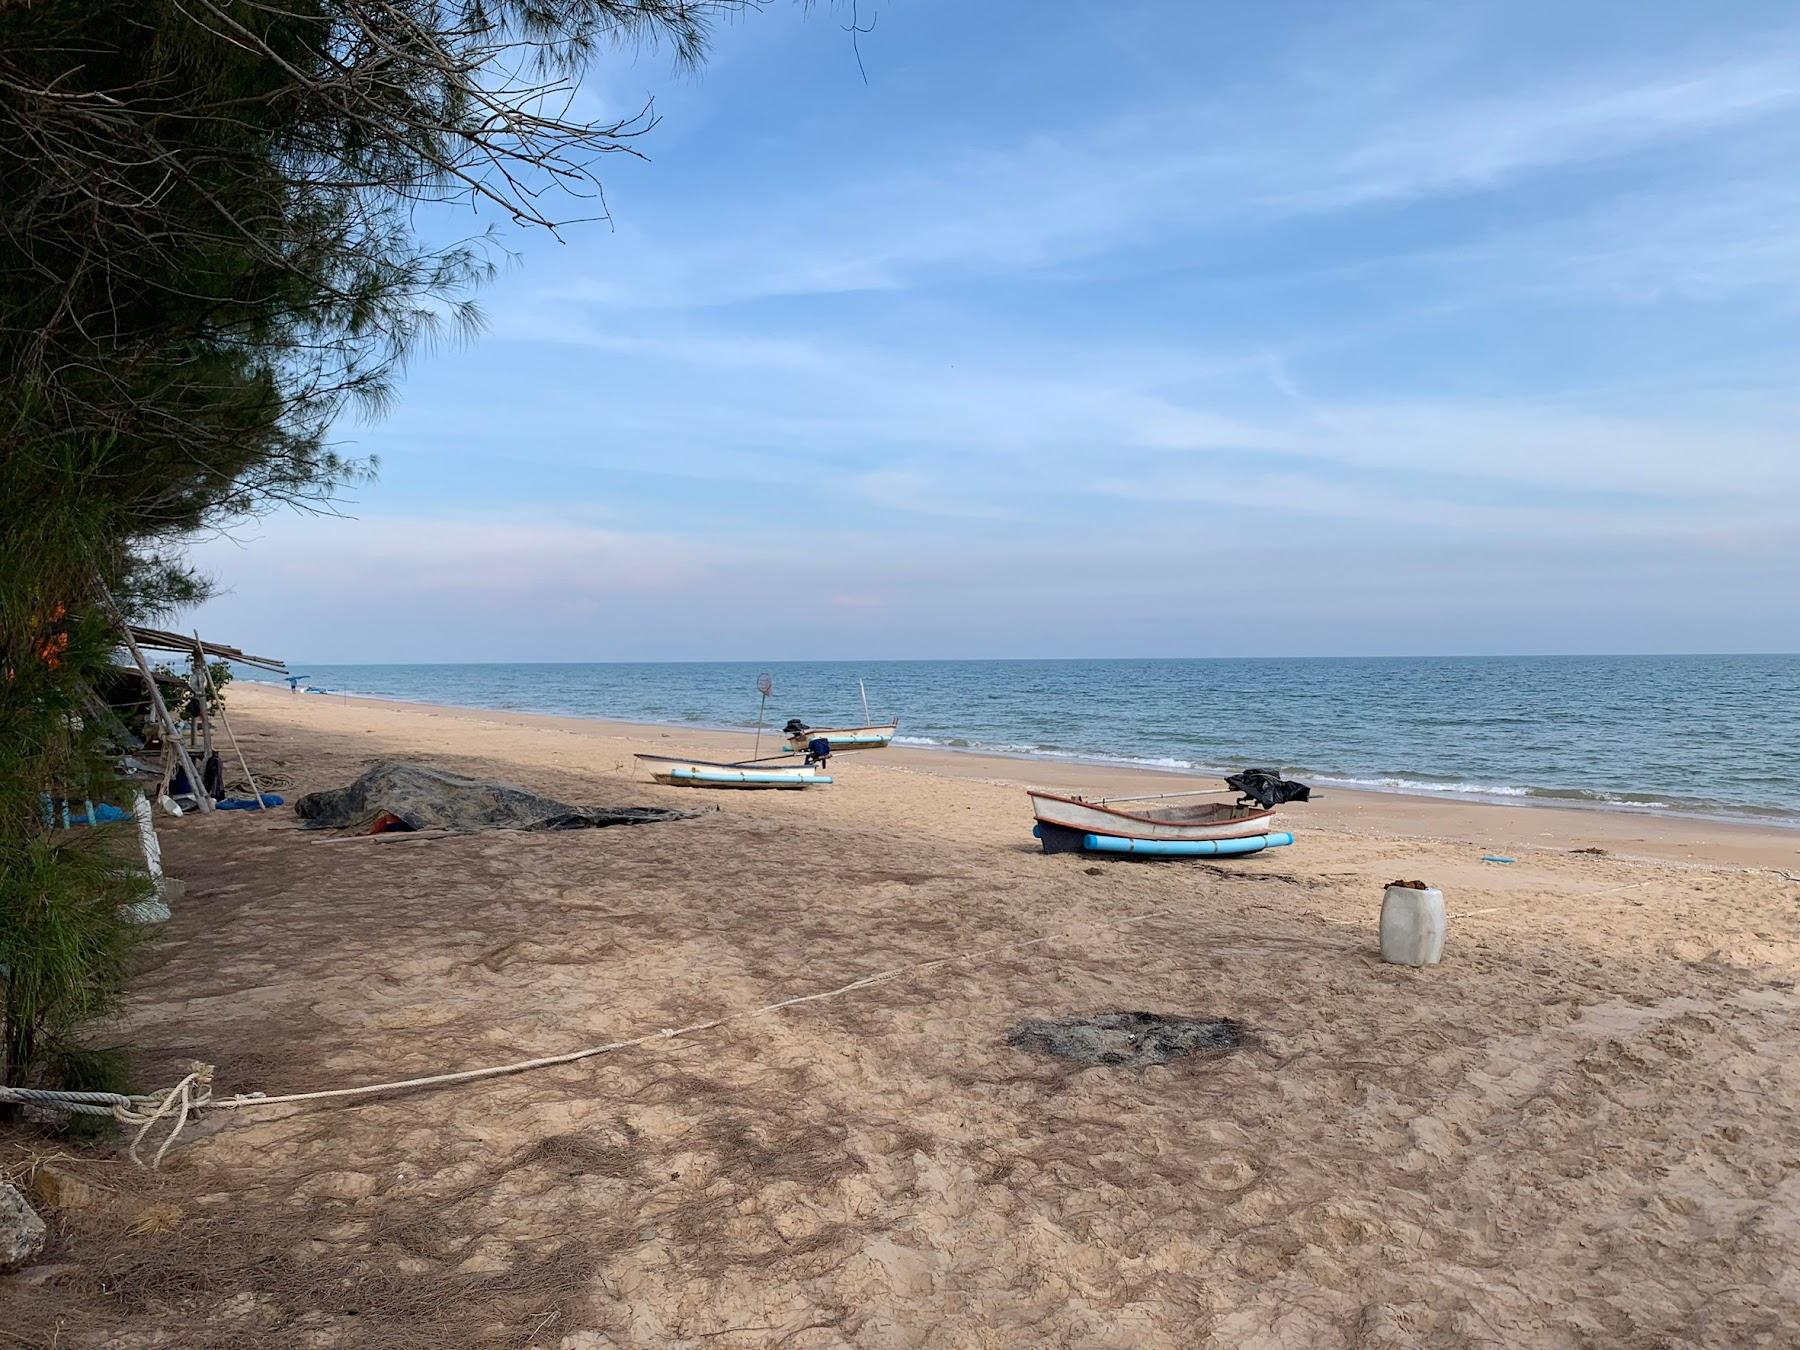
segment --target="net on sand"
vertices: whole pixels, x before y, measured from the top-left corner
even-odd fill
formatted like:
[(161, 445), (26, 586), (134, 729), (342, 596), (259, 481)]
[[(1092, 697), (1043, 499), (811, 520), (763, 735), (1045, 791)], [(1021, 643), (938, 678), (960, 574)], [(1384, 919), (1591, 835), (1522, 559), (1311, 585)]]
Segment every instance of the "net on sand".
[(497, 780), (469, 778), (431, 766), (397, 761), (380, 761), (349, 786), (306, 794), (293, 806), (305, 829), (396, 830), (440, 830), (467, 833), (489, 830), (564, 830), (671, 821), (693, 817), (697, 812), (650, 806), (576, 807)]

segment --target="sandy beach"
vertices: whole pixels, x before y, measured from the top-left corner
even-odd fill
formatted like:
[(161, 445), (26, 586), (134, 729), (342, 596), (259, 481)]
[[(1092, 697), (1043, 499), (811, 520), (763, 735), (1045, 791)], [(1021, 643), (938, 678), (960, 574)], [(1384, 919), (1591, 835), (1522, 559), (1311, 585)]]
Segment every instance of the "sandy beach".
[[(1193, 784), (1149, 773), (906, 749), (837, 757), (834, 787), (803, 793), (699, 793), (645, 782), (633, 751), (744, 755), (748, 736), (303, 695), (238, 685), (229, 708), (252, 767), (284, 796), (347, 782), (375, 758), (400, 756), (503, 779), (577, 803), (716, 807), (684, 822), (568, 833), (332, 839), (299, 832), (291, 810), (184, 818), (162, 826), (167, 867), (188, 885), (114, 1036), (133, 1045), (138, 1087), (170, 1084), (196, 1059), (216, 1065), (216, 1093), (316, 1091), (548, 1055), (738, 1014), (889, 971), (893, 977), (814, 1002), (518, 1076), (409, 1094), (205, 1114), (155, 1174), (86, 1149), (55, 1165), (91, 1193), (54, 1211), (55, 1248), (30, 1281), (15, 1281), (0, 1337), (22, 1344), (646, 1347), (1081, 1347), (1784, 1346), (1800, 1323), (1799, 831), (1707, 820), (1335, 792), (1286, 813), (1296, 846), (1238, 860), (1152, 864), (1040, 853), (1022, 785), (1153, 792)], [(1007, 1044), (1020, 1019), (1138, 1009), (1236, 1019), (1250, 1035), (1242, 1050), (1145, 1069), (1078, 1068)], [(1422, 971), (1382, 964), (1375, 946), (1383, 883), (1404, 876), (1443, 887), (1451, 914), (1445, 963)]]

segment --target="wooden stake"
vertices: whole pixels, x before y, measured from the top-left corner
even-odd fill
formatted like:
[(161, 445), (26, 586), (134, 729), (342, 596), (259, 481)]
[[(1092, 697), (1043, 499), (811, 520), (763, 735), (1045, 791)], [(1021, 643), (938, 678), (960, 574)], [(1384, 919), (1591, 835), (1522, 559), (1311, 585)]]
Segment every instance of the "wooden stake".
[(209, 757), (214, 749), (208, 707), (208, 691), (210, 687), (210, 677), (203, 648), (197, 638), (193, 654), (192, 676), (189, 682), (194, 694), (198, 708), (197, 721), (201, 732), (203, 753)]
[[(250, 770), (241, 748), (229, 726), (228, 715), (221, 700), (219, 712), (222, 728), (238, 757), (259, 811), (265, 811), (269, 808), (263, 801), (261, 791)], [(206, 697), (215, 697), (216, 693), (210, 675), (210, 669), (202, 662), (200, 666), (205, 684)], [(197, 630), (195, 636), (197, 654), (202, 651)]]

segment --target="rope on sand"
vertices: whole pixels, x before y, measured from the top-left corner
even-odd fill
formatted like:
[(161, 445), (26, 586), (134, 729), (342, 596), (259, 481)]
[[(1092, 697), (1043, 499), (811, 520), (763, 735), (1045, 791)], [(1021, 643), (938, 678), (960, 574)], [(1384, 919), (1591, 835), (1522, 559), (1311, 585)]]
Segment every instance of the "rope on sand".
[(210, 1088), (214, 1066), (193, 1061), (190, 1072), (173, 1087), (158, 1094), (122, 1094), (92, 1091), (67, 1091), (19, 1088), (0, 1085), (0, 1101), (48, 1108), (70, 1113), (109, 1116), (126, 1126), (139, 1126), (127, 1153), (135, 1165), (144, 1166), (137, 1150), (155, 1125), (173, 1112), (174, 1117), (149, 1165), (154, 1171), (195, 1112), (211, 1104)]
[[(214, 1100), (210, 1092), (214, 1066), (197, 1062), (174, 1087), (158, 1093), (131, 1095), (101, 1092), (76, 1092), (0, 1087), (0, 1100), (78, 1113), (109, 1115), (123, 1124), (139, 1126), (128, 1152), (132, 1162), (144, 1167), (138, 1148), (159, 1122), (169, 1119), (164, 1136), (148, 1166), (154, 1171), (187, 1124), (204, 1111), (218, 1111), (363, 1097), (494, 1078), (578, 1061), (621, 1050), (690, 1035), (883, 984), (909, 974), (918, 974), (952, 965), (978, 962), (994, 956), (1050, 943), (1071, 935), (1072, 927), (1046, 936), (894, 967), (827, 990), (791, 997), (750, 1010), (564, 1053), (491, 1066), (371, 1084), (273, 1096), (252, 1092)], [(1111, 921), (1114, 929), (1171, 915), (1176, 911), (1164, 908)]]

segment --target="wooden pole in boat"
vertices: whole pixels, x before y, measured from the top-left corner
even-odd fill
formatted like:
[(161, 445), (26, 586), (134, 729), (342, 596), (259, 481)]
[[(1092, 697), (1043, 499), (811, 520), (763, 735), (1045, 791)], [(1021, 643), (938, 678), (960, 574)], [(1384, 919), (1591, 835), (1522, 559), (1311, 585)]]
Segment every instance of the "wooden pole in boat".
[(1094, 805), (1122, 802), (1134, 802), (1206, 795), (1223, 795), (1238, 791), (1229, 787), (1213, 789), (1196, 790), (1135, 796), (1116, 797), (1096, 799)]
[(865, 726), (872, 726), (872, 719), (866, 693), (866, 688), (863, 680), (859, 679), (859, 689), (865, 713)]

